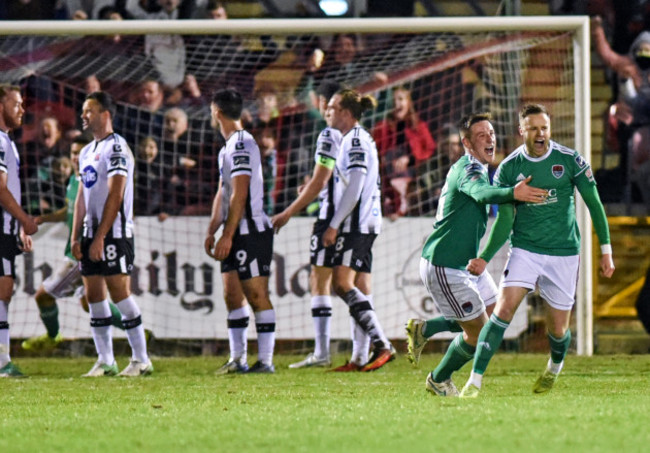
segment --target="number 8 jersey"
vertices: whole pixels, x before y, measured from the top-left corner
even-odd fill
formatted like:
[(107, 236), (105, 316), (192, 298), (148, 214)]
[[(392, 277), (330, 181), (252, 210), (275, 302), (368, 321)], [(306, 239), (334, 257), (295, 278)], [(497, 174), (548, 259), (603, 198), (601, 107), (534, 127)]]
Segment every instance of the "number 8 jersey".
[(117, 175), (126, 176), (126, 184), (123, 199), (116, 218), (108, 234), (115, 238), (128, 238), (133, 237), (133, 187), (134, 159), (131, 151), (124, 138), (113, 132), (101, 140), (94, 140), (81, 150), (79, 161), (79, 168), (86, 211), (86, 215), (83, 221), (83, 237), (92, 237), (101, 220), (108, 195), (108, 179)]

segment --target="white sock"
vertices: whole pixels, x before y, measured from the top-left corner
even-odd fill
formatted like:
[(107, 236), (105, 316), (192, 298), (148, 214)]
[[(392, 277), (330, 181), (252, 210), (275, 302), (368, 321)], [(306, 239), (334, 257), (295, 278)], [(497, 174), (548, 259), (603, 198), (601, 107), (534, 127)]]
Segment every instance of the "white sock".
[(316, 295), (311, 298), (311, 303), (312, 315), (315, 332), (315, 350), (314, 355), (318, 358), (329, 358), (330, 354), (330, 331), (332, 307), (331, 297), (328, 295)]
[(248, 305), (246, 305), (229, 312), (227, 317), (230, 353), (230, 358), (239, 361), (243, 364), (247, 363), (247, 330), (250, 318), (250, 310)]
[(480, 389), (482, 384), (482, 377), (484, 376), (473, 371), (472, 370), (469, 380), (470, 383), (474, 385), (478, 388)]
[(132, 358), (141, 362), (146, 363), (150, 360), (147, 353), (146, 339), (141, 318), (141, 312), (137, 304), (133, 298), (130, 296), (125, 299), (115, 304), (122, 315), (122, 320), (128, 340), (132, 350)]
[(561, 371), (563, 367), (564, 361), (563, 361), (559, 363), (555, 363), (549, 358), (547, 366), (547, 368), (551, 373), (555, 374), (559, 374)]
[(364, 365), (368, 362), (369, 354), (370, 338), (351, 316), (350, 321), (352, 344), (352, 352), (351, 361), (359, 365)]
[(91, 330), (97, 353), (101, 362), (111, 365), (115, 363), (113, 351), (112, 334), (112, 328), (111, 323), (112, 317), (108, 301), (104, 300), (100, 302), (88, 303), (91, 320)]
[(8, 309), (9, 303), (4, 301), (0, 301), (0, 367), (4, 366), (11, 361), (10, 356), (10, 340), (8, 318)]
[(276, 322), (275, 313), (274, 309), (260, 311), (255, 313), (255, 318), (257, 334), (258, 348), (258, 361), (269, 366), (273, 364), (273, 356), (275, 341), (275, 330)]

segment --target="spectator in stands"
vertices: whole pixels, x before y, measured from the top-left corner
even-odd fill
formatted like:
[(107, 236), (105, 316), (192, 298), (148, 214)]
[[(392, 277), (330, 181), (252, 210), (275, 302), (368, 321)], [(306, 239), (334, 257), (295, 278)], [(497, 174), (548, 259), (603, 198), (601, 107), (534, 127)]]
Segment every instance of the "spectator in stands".
[(166, 219), (168, 215), (163, 207), (163, 201), (166, 195), (163, 190), (167, 183), (164, 178), (162, 158), (159, 152), (158, 146), (154, 138), (149, 136), (142, 139), (138, 145), (136, 157), (134, 205), (134, 213), (139, 216), (155, 215), (159, 215), (160, 220)]
[(74, 174), (73, 164), (69, 157), (65, 156), (61, 156), (53, 159), (49, 168), (44, 168), (39, 172), (40, 188), (40, 212), (45, 213), (57, 211), (66, 205), (66, 199), (65, 199), (68, 180)]
[(384, 203), (384, 215), (404, 215), (408, 210), (407, 189), (410, 182), (416, 179), (420, 172), (420, 165), (432, 157), (436, 148), (436, 144), (430, 133), (427, 123), (421, 120), (415, 110), (410, 92), (406, 87), (399, 87), (393, 90), (393, 108), (386, 120), (379, 122), (374, 128), (372, 134), (377, 146), (381, 161)]
[(614, 114), (620, 125), (619, 134), (619, 144), (621, 151), (621, 166), (624, 170), (624, 174), (634, 182), (642, 179), (643, 172), (641, 168), (650, 160), (650, 97), (650, 32), (644, 31), (636, 38), (627, 55), (622, 55), (613, 51), (605, 37), (601, 17), (594, 17), (592, 21), (592, 33), (597, 52), (605, 64), (617, 73), (619, 80), (619, 98), (615, 105)]
[(275, 132), (272, 128), (266, 127), (261, 130), (255, 140), (259, 145), (261, 155), (264, 189), (264, 211), (269, 215), (274, 214), (275, 203), (274, 200), (274, 192), (277, 173), (277, 156), (276, 143), (277, 141)]
[(64, 2), (68, 12), (70, 19), (77, 20), (100, 19), (100, 11), (106, 7), (114, 7), (115, 3), (115, 0), (65, 0)]
[[(185, 64), (186, 54), (184, 41), (182, 35), (145, 35), (145, 53), (150, 59), (159, 76), (162, 83), (171, 88), (181, 84), (185, 73)], [(136, 19), (165, 20), (186, 19), (191, 17), (192, 11), (192, 0), (169, 0), (158, 0), (158, 5), (162, 8), (157, 11), (150, 11), (143, 8), (138, 0), (126, 0), (126, 11)]]
[(215, 0), (196, 0), (196, 2), (193, 14), (193, 18), (200, 19), (204, 19), (223, 20), (228, 19), (227, 11), (223, 2)]
[(157, 112), (163, 108), (164, 102), (164, 91), (160, 82), (156, 80), (150, 79), (142, 82), (139, 92), (139, 106), (144, 108), (150, 112), (153, 113)]
[(182, 85), (172, 90), (170, 94), (165, 100), (165, 104), (171, 106), (176, 106), (185, 109), (196, 109), (200, 110), (208, 107), (202, 96), (202, 93), (196, 78), (193, 74), (185, 74)]
[(40, 20), (67, 19), (67, 10), (63, 7), (63, 3), (51, 0), (5, 0), (0, 7), (0, 11), (4, 13), (4, 17), (0, 17), (3, 20)]
[(84, 89), (87, 95), (94, 92), (101, 91), (101, 85), (96, 75), (97, 74), (93, 74), (88, 76), (84, 79)]
[(164, 98), (163, 87), (159, 81), (152, 79), (145, 79), (140, 85), (134, 93), (133, 103), (135, 107), (127, 107), (116, 121), (116, 127), (123, 132), (126, 141), (136, 147), (142, 138), (149, 136), (161, 138), (163, 129), (163, 116)]

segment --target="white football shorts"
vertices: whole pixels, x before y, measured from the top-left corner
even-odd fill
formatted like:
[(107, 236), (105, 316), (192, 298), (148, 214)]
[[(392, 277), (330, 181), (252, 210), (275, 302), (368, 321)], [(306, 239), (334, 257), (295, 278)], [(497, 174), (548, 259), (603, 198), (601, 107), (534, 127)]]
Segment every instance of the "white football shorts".
[(80, 268), (80, 263), (65, 257), (64, 261), (58, 267), (53, 274), (43, 281), (42, 285), (46, 292), (55, 298), (61, 298), (73, 296), (78, 288), (83, 286)]
[(542, 298), (553, 308), (565, 311), (571, 310), (575, 302), (579, 265), (579, 255), (563, 256), (542, 255), (518, 248), (513, 248), (505, 267), (501, 284), (505, 287), (521, 287), (532, 291), (538, 286)]
[[(424, 258), (420, 258), (420, 276), (422, 281), (441, 314), (447, 319), (462, 321), (469, 321), (478, 317), (485, 311), (485, 303), (478, 285), (479, 277), (472, 275), (468, 271), (443, 267), (434, 265)], [(483, 280), (481, 286), (493, 304), (496, 300), (497, 289), (492, 277), (485, 271), (481, 276)]]

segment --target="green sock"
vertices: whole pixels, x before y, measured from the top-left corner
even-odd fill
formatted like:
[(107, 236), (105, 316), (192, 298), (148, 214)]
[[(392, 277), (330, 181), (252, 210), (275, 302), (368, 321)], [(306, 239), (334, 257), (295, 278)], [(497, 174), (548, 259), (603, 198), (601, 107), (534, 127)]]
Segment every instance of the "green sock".
[(427, 320), (425, 323), (425, 326), (423, 330), (423, 335), (428, 338), (432, 337), (436, 333), (449, 331), (452, 332), (460, 332), (463, 330), (460, 326), (456, 321), (452, 320), (448, 320), (443, 317), (444, 316), (440, 316), (435, 318)]
[(456, 337), (449, 346), (445, 355), (439, 364), (433, 372), (433, 378), (435, 382), (441, 382), (450, 378), (453, 373), (459, 369), (473, 358), (476, 347), (470, 345), (464, 341), (462, 333)]
[(487, 324), (482, 329), (479, 336), (473, 367), (473, 371), (479, 374), (484, 374), (489, 362), (500, 346), (509, 323), (499, 318), (494, 314), (492, 314)]
[(60, 327), (59, 322), (58, 316), (59, 312), (58, 307), (55, 302), (54, 306), (43, 307), (39, 307), (40, 316), (45, 326), (47, 333), (50, 338), (54, 338), (58, 335)]
[(112, 318), (111, 322), (112, 326), (113, 326), (122, 330), (124, 330), (124, 327), (122, 323), (121, 317), (121, 313), (115, 304), (109, 302), (109, 306), (111, 311)]
[(557, 339), (549, 333), (548, 336), (550, 347), (551, 354), (551, 358), (552, 362), (557, 364), (561, 363), (564, 359), (568, 351), (571, 341), (571, 332), (568, 328), (563, 338)]

